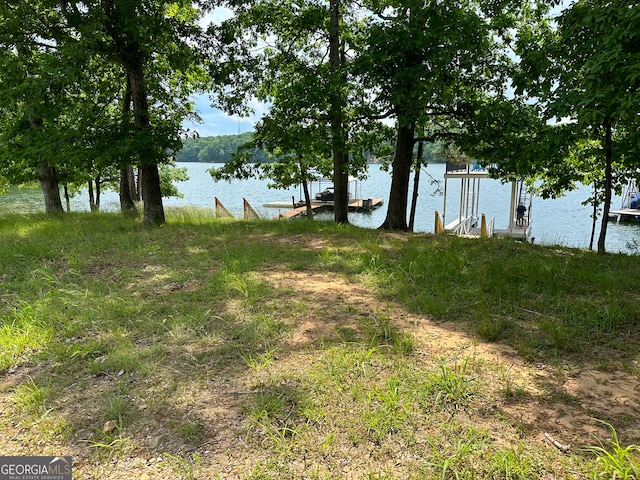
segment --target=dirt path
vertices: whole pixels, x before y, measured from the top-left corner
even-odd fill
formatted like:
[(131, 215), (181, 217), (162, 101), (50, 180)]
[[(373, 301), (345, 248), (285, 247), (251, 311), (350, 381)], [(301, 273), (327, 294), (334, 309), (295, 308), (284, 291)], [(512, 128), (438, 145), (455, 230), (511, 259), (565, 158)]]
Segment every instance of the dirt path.
[(511, 401), (498, 394), (489, 408), (499, 409), (523, 424), (541, 441), (545, 441), (545, 432), (561, 439), (563, 444), (582, 445), (594, 442), (593, 434), (603, 432), (594, 418), (610, 421), (620, 420), (624, 426), (618, 432), (627, 442), (640, 443), (640, 380), (637, 376), (618, 370), (603, 372), (590, 365), (575, 365), (564, 363), (555, 365), (527, 364), (510, 346), (482, 342), (458, 324), (452, 322), (438, 323), (426, 318), (406, 313), (400, 306), (383, 303), (361, 284), (348, 284), (343, 279), (326, 275), (287, 271), (283, 272), (266, 272), (265, 278), (277, 285), (286, 286), (305, 296), (305, 301), (316, 305), (315, 314), (309, 315), (294, 332), (291, 342), (310, 342), (343, 321), (357, 322), (357, 315), (347, 319), (343, 313), (348, 306), (362, 316), (374, 315), (378, 312), (389, 313), (394, 323), (414, 336), (423, 350), (432, 358), (450, 358), (457, 355), (471, 355), (494, 364), (494, 369), (504, 372), (503, 379), (495, 379), (503, 385), (507, 375), (515, 388), (524, 389), (517, 400)]

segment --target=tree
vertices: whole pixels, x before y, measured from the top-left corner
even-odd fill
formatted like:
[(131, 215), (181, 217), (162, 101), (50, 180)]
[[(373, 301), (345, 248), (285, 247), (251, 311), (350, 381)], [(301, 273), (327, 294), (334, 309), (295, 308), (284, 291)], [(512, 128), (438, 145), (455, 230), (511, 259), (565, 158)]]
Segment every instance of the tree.
[[(332, 158), (331, 174), (334, 182), (334, 217), (336, 222), (344, 223), (348, 221), (348, 175), (362, 175), (366, 168), (365, 150), (371, 150), (371, 139), (378, 134), (378, 128), (369, 122), (357, 121), (353, 111), (353, 102), (364, 98), (348, 75), (347, 42), (344, 25), (348, 16), (338, 2), (333, 0), (328, 4), (314, 1), (264, 0), (253, 5), (230, 23), (236, 32), (246, 28), (253, 32), (255, 47), (262, 42), (261, 54), (244, 60), (251, 65), (260, 65), (254, 75), (244, 81), (251, 92), (261, 100), (271, 105), (269, 112), (258, 126), (255, 141), (251, 145), (262, 146), (277, 159), (276, 165), (261, 165), (261, 174), (267, 174), (281, 186), (308, 181), (319, 173), (326, 174), (326, 159)], [(235, 169), (237, 176), (249, 175), (246, 156), (223, 169), (228, 173)]]
[(392, 164), (392, 180), (387, 215), (380, 228), (406, 231), (409, 181), (417, 129), (426, 131), (424, 139), (432, 141), (440, 139), (451, 141), (465, 132), (464, 122), (473, 118), (486, 97), (504, 95), (509, 60), (500, 41), (514, 23), (515, 16), (506, 12), (518, 9), (515, 2), (505, 2), (500, 5), (464, 0), (443, 2), (429, 1), (402, 0), (398, 2), (367, 2), (373, 14), (366, 22), (362, 37), (362, 54), (358, 60), (361, 79), (375, 96), (376, 118), (390, 117), (395, 119), (397, 131), (395, 152)]
[[(638, 168), (637, 158), (640, 120), (638, 116), (640, 101), (640, 11), (634, 1), (579, 0), (561, 14), (556, 30), (546, 18), (530, 29), (521, 31), (518, 51), (522, 57), (522, 75), (517, 81), (520, 91), (527, 90), (540, 99), (545, 119), (567, 121), (571, 124), (550, 129), (554, 131), (571, 131), (571, 136), (564, 138), (563, 150), (556, 154), (558, 171), (578, 171), (586, 179), (588, 174), (596, 187), (593, 202), (603, 206), (600, 233), (598, 240), (598, 252), (604, 253), (612, 190), (621, 186), (620, 181)], [(598, 164), (588, 161), (576, 161), (575, 155), (568, 155), (572, 150), (571, 145), (595, 140), (599, 152), (594, 156), (594, 149), (590, 148), (588, 157), (600, 159)], [(593, 176), (593, 172), (602, 172), (601, 180)], [(532, 51), (533, 44), (539, 47)]]
[[(137, 162), (142, 173), (145, 223), (164, 223), (158, 164), (168, 160), (167, 151), (178, 149), (182, 120), (192, 112), (190, 96), (198, 82), (202, 60), (194, 46), (202, 32), (197, 23), (199, 12), (187, 1), (143, 0), (94, 0), (67, 2), (24, 0), (17, 6), (2, 0), (2, 37), (9, 48), (4, 57), (19, 65), (15, 60), (22, 48), (38, 54), (36, 59), (56, 58), (55, 71), (51, 64), (39, 74), (48, 73), (56, 78), (55, 89), (44, 89), (48, 103), (54, 92), (58, 108), (48, 110), (50, 116), (32, 117), (36, 127), (54, 129), (60, 112), (76, 113), (90, 125), (89, 117), (81, 117), (80, 100), (94, 102), (105, 90), (110, 91), (107, 83), (92, 82), (91, 71), (85, 67), (95, 67), (101, 72), (120, 74), (119, 80), (114, 82), (121, 97), (122, 115), (116, 115), (106, 138), (113, 139), (118, 131), (123, 135), (118, 143), (92, 141), (76, 152), (75, 158), (79, 162), (88, 144), (107, 146), (113, 161), (123, 169), (129, 164)], [(23, 104), (6, 83), (2, 91), (10, 97), (13, 110)], [(103, 94), (97, 104), (105, 110), (119, 98)], [(34, 142), (23, 143), (35, 155)], [(50, 146), (56, 135), (42, 137)], [(127, 188), (128, 174), (122, 174), (123, 188)], [(94, 119), (104, 120), (108, 116), (101, 112)], [(87, 130), (95, 135), (99, 130), (93, 125)], [(13, 21), (12, 18), (26, 18), (26, 22)], [(72, 145), (81, 146), (80, 136)], [(40, 167), (41, 177), (49, 170)], [(77, 95), (69, 93), (70, 84)], [(124, 150), (128, 154), (126, 159), (120, 155)], [(8, 43), (18, 37), (19, 42)], [(20, 163), (14, 156), (12, 162)]]
[(5, 172), (6, 178), (13, 183), (22, 183), (37, 180), (42, 188), (46, 213), (58, 213), (63, 211), (58, 184), (55, 161), (52, 154), (54, 150), (46, 142), (55, 138), (53, 115), (60, 101), (59, 89), (66, 85), (55, 74), (61, 62), (55, 50), (45, 42), (34, 40), (33, 18), (27, 15), (22, 4), (15, 5), (2, 1), (0, 5), (0, 40), (5, 48), (1, 50), (0, 95), (2, 102), (2, 130), (0, 138), (2, 162), (7, 166)]

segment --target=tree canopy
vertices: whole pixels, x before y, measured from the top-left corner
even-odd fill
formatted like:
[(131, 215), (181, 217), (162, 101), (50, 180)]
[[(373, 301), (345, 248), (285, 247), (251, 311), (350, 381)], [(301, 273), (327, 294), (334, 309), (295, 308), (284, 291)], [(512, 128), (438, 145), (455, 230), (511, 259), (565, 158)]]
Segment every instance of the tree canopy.
[[(61, 3), (50, 0), (0, 1), (0, 100), (0, 184), (40, 181), (48, 211), (60, 211), (59, 184), (77, 185), (120, 176), (121, 198), (133, 166), (140, 170), (146, 223), (163, 223), (159, 167), (174, 157), (181, 161), (228, 162), (220, 176), (265, 175), (281, 187), (317, 174), (334, 176), (337, 222), (346, 222), (346, 176), (365, 175), (368, 155), (391, 156), (392, 179), (387, 215), (382, 228), (407, 230), (408, 186), (418, 141), (452, 145), (481, 162), (494, 164), (496, 175), (541, 180), (543, 196), (559, 195), (578, 181), (594, 184), (593, 205), (603, 205), (599, 250), (603, 251), (611, 193), (637, 170), (640, 139), (640, 6), (627, 0), (577, 0), (553, 17), (555, 1), (431, 0), (368, 0), (357, 3), (344, 0), (266, 0), (225, 2), (173, 0), (82, 0)], [(248, 113), (251, 99), (263, 101), (269, 108), (253, 134), (184, 140), (183, 120), (194, 115), (193, 94), (209, 92), (212, 105), (234, 114)], [(204, 15), (218, 7), (228, 7), (229, 19), (205, 25)]]

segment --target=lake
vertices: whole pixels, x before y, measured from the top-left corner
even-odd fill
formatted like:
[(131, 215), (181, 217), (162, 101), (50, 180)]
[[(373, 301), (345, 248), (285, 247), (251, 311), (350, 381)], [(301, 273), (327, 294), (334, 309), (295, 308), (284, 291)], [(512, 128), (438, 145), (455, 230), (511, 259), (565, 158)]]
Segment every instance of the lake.
[[(184, 197), (164, 199), (164, 206), (183, 206), (214, 207), (215, 196), (236, 216), (241, 217), (243, 213), (243, 196), (263, 218), (276, 217), (287, 209), (275, 209), (263, 207), (265, 203), (278, 201), (291, 202), (293, 196), (297, 201), (302, 195), (300, 189), (277, 190), (268, 188), (266, 181), (254, 179), (228, 182), (214, 182), (206, 170), (216, 165), (201, 163), (179, 163), (178, 166), (188, 168), (189, 180), (177, 185)], [(548, 200), (533, 198), (531, 231), (536, 243), (584, 248), (588, 248), (592, 222), (591, 207), (580, 204), (590, 195), (590, 187), (582, 186), (559, 199)], [(434, 211), (442, 212), (444, 201), (443, 193), (445, 164), (433, 164), (426, 167), (421, 176), (418, 205), (416, 211), (415, 232), (434, 232)], [(359, 182), (357, 196), (364, 198), (383, 198), (385, 203), (382, 207), (369, 213), (349, 213), (350, 223), (367, 228), (376, 228), (384, 221), (391, 179), (389, 173), (381, 170), (379, 165), (370, 165), (368, 178)], [(479, 202), (480, 212), (496, 219), (496, 228), (507, 228), (509, 221), (510, 184), (503, 185), (499, 180), (483, 179), (480, 183)], [(640, 235), (640, 224), (609, 222), (606, 249), (613, 252), (638, 253), (635, 242)], [(8, 195), (0, 195), (0, 212), (40, 212), (44, 210), (40, 190), (12, 189)], [(453, 220), (458, 210), (459, 194), (459, 181), (449, 180), (447, 187), (447, 221)], [(117, 211), (119, 207), (118, 192), (103, 192), (101, 210), (106, 211)], [(72, 199), (72, 211), (89, 211), (87, 192), (81, 192)], [(615, 198), (611, 208), (620, 207), (620, 198)], [(319, 191), (319, 185), (314, 183), (312, 195)], [(320, 218), (332, 219), (332, 214), (321, 214)], [(329, 184), (323, 183), (320, 188), (325, 189)], [(595, 243), (599, 231), (598, 219)], [(429, 176), (440, 183), (435, 184)]]

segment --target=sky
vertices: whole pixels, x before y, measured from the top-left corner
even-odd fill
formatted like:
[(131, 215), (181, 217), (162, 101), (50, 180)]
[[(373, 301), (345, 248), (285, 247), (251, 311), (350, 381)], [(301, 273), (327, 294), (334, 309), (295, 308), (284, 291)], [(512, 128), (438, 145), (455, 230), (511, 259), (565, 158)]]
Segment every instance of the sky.
[(200, 137), (227, 135), (233, 135), (254, 130), (254, 125), (260, 119), (267, 109), (265, 105), (255, 101), (250, 103), (251, 108), (254, 110), (254, 114), (249, 117), (230, 116), (222, 111), (211, 107), (208, 95), (204, 94), (196, 97), (195, 102), (196, 109), (202, 119), (202, 123), (185, 122), (184, 126), (191, 132), (196, 131)]
[[(257, 101), (252, 101), (249, 106), (254, 110), (254, 114), (248, 117), (231, 116), (218, 109), (212, 108), (207, 94), (203, 94), (195, 97), (195, 107), (197, 111), (202, 119), (202, 123), (186, 122), (182, 125), (188, 129), (190, 133), (196, 132), (202, 137), (225, 135), (233, 135), (254, 130), (254, 125), (260, 119), (267, 109), (265, 105)], [(205, 15), (200, 22), (204, 28), (210, 23), (219, 25), (223, 21), (231, 17), (232, 13), (230, 9), (219, 7), (212, 12)]]

